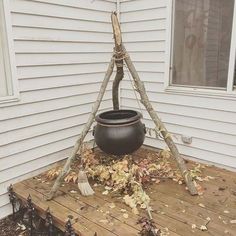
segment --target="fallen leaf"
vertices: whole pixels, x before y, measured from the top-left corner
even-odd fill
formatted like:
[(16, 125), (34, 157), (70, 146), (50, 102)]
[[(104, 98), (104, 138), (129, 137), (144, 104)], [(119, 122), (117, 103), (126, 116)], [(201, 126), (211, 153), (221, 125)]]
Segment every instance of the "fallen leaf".
[(196, 224), (192, 224), (191, 228), (192, 226), (192, 229), (194, 229), (196, 228)]
[(106, 191), (107, 190), (111, 190), (112, 188), (113, 187), (105, 186)]
[(231, 225), (232, 224), (236, 224), (236, 220), (230, 220)]
[(103, 195), (108, 195), (109, 191), (108, 190), (104, 190), (106, 191), (102, 192)]
[(224, 214), (225, 212), (226, 214), (230, 213), (228, 210), (224, 210)]
[(205, 231), (207, 231), (208, 230), (206, 226), (205, 225), (201, 225), (200, 228), (200, 230)]
[(109, 222), (109, 221), (105, 219), (106, 220), (99, 220), (99, 222), (106, 224)]
[(126, 194), (123, 198), (125, 202), (125, 204), (131, 207), (132, 208), (136, 207), (136, 204), (134, 200), (131, 196), (127, 195)]
[(26, 230), (26, 226), (23, 224), (17, 223), (17, 224), (23, 232), (23, 230)]
[(146, 209), (147, 208), (146, 204), (141, 204), (140, 207), (142, 209)]
[(78, 192), (76, 190), (72, 190), (71, 189), (70, 193), (74, 194)]
[(126, 209), (120, 209), (121, 212), (126, 212)]
[(198, 194), (199, 195), (203, 195), (204, 191), (204, 188), (199, 184), (195, 182), (194, 181)]
[(205, 205), (201, 203), (198, 204), (198, 205), (203, 208), (205, 208)]
[(123, 217), (127, 219), (129, 216), (126, 212), (125, 214), (124, 212)]
[(132, 212), (136, 215), (140, 214), (139, 213), (138, 209), (135, 207), (136, 208), (132, 208)]
[(203, 178), (202, 178), (198, 176), (197, 175), (196, 179), (201, 182), (203, 182)]
[(214, 180), (216, 178), (212, 176), (207, 176), (208, 179)]
[(116, 207), (117, 206), (113, 203), (112, 203), (108, 206), (112, 209)]

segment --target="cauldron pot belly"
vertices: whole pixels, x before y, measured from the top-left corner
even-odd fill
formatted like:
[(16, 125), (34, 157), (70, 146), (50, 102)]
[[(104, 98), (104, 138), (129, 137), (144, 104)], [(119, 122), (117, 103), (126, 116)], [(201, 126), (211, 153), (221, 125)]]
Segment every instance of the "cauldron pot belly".
[(102, 113), (96, 116), (95, 120), (97, 121), (97, 125), (94, 128), (94, 133), (95, 141), (99, 148), (106, 153), (114, 155), (121, 155), (130, 154), (140, 148), (144, 141), (146, 131), (145, 126), (141, 121), (142, 116), (139, 112), (131, 110), (114, 110)]

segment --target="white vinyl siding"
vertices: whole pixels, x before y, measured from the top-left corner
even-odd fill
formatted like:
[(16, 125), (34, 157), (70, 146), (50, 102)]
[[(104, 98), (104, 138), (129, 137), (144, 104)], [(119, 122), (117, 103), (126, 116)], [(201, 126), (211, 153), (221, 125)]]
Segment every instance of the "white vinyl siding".
[[(52, 164), (68, 156), (75, 141), (87, 120), (98, 92), (112, 54), (113, 45), (112, 30), (110, 19), (110, 13), (116, 9), (115, 1), (99, 0), (94, 1), (82, 0), (29, 0), (10, 0), (10, 6), (15, 55), (17, 70), (17, 77), (19, 81), (20, 99), (17, 103), (1, 104), (0, 122), (0, 218), (12, 212), (9, 203), (7, 193), (7, 187), (11, 184), (41, 172)], [(111, 81), (102, 102), (100, 110), (106, 110), (111, 108)], [(92, 139), (91, 133), (87, 136), (87, 140)]]
[[(215, 95), (208, 92), (204, 94), (194, 94), (181, 91), (166, 91), (166, 81), (168, 84), (169, 78), (168, 69), (170, 57), (170, 17), (171, 11), (170, 6), (171, 0), (134, 0), (134, 1), (121, 1), (121, 29), (123, 33), (124, 44), (129, 52), (140, 76), (145, 85), (149, 98), (155, 109), (168, 129), (172, 133), (173, 138), (182, 154), (205, 161), (214, 163), (220, 165), (236, 168), (236, 93), (229, 96), (225, 96)], [(129, 78), (126, 72), (124, 81), (122, 82), (121, 97), (122, 108), (133, 109), (140, 110), (137, 102)], [(161, 139), (157, 140), (154, 136), (147, 135), (145, 144), (160, 148), (166, 147), (166, 145)], [(154, 124), (141, 104), (144, 121), (147, 127), (153, 128)], [(184, 144), (181, 139), (182, 134), (183, 135), (192, 137), (192, 144)]]
[[(12, 26), (14, 41), (14, 56), (17, 67), (17, 78), (19, 82), (20, 100), (14, 103), (1, 104), (0, 115), (0, 218), (11, 213), (7, 192), (7, 187), (11, 184), (41, 172), (50, 165), (68, 156), (76, 138), (80, 132), (89, 115), (108, 65), (113, 47), (112, 29), (110, 22), (110, 12), (116, 10), (116, 0), (69, 0), (8, 0), (10, 6)], [(170, 56), (169, 49), (170, 45), (168, 31), (169, 23), (168, 4), (171, 0), (126, 0), (120, 2), (120, 14), (123, 39), (128, 50), (147, 89), (148, 95), (154, 107), (172, 134), (178, 146), (181, 153), (203, 160), (230, 167), (236, 167), (236, 96), (222, 97), (209, 94), (205, 95), (165, 92), (165, 84), (169, 77), (167, 68)], [(127, 73), (121, 87), (121, 102), (122, 108), (139, 109)], [(111, 109), (111, 81), (101, 104), (101, 110)], [(165, 147), (165, 143), (152, 137), (147, 137), (145, 143), (155, 147)], [(188, 145), (181, 142), (181, 135), (187, 135), (192, 137), (193, 143)], [(147, 113), (143, 108), (144, 120), (148, 128), (154, 126)], [(90, 133), (87, 140), (92, 138)]]

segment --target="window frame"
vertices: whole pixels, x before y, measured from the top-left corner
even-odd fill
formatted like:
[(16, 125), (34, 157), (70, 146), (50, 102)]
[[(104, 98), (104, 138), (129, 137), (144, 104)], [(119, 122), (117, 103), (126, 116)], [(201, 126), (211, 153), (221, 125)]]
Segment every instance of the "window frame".
[(5, 29), (5, 34), (3, 37), (3, 42), (6, 46), (7, 47), (3, 48), (5, 54), (8, 58), (9, 66), (8, 64), (7, 72), (10, 76), (9, 77), (11, 84), (10, 84), (12, 95), (2, 96), (0, 96), (0, 106), (5, 103), (17, 101), (19, 101), (19, 87), (17, 78), (16, 67), (15, 55), (14, 44), (12, 28), (11, 16), (10, 5), (10, 1), (8, 0), (0, 0), (1, 1), (3, 1), (0, 3), (3, 7), (3, 14), (4, 22), (3, 22)]
[(165, 92), (175, 93), (180, 94), (193, 94), (199, 96), (215, 96), (219, 97), (219, 96), (227, 98), (228, 97), (232, 97), (236, 99), (236, 86), (233, 85), (234, 81), (234, 69), (236, 65), (235, 61), (236, 57), (236, 0), (234, 4), (233, 23), (232, 28), (231, 43), (229, 63), (228, 69), (227, 86), (226, 88), (210, 87), (204, 87), (179, 85), (175, 85), (171, 84), (172, 75), (173, 55), (174, 46), (173, 43), (173, 39), (175, 12), (175, 0), (167, 0), (167, 30), (166, 53), (166, 57), (165, 75), (164, 88)]

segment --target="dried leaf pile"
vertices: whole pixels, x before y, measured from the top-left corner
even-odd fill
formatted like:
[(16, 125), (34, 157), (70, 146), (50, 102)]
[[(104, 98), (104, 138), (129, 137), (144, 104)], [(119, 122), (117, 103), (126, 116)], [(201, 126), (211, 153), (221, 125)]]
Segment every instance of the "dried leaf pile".
[[(104, 154), (97, 155), (90, 149), (85, 148), (82, 153), (82, 162), (88, 177), (92, 179), (96, 182), (105, 186), (104, 195), (115, 192), (121, 194), (125, 203), (126, 204), (131, 207), (134, 214), (139, 214), (138, 208), (146, 209), (149, 206), (150, 198), (143, 189), (142, 185), (147, 187), (149, 183), (158, 184), (163, 179), (171, 179), (179, 184), (183, 184), (184, 181), (178, 169), (170, 161), (171, 156), (169, 151), (163, 150), (159, 153), (149, 152), (144, 158), (130, 155), (126, 155), (119, 159), (115, 157)], [(78, 177), (78, 166), (82, 164), (78, 161), (72, 168), (69, 174), (65, 177), (64, 181), (77, 183)], [(201, 166), (199, 165), (191, 169), (191, 175), (195, 180), (202, 181), (209, 177), (201, 178)], [(47, 173), (47, 177), (52, 180), (56, 178), (60, 172), (62, 168), (58, 168), (51, 170)], [(196, 184), (199, 190), (199, 194), (202, 194), (202, 190), (200, 185)]]

